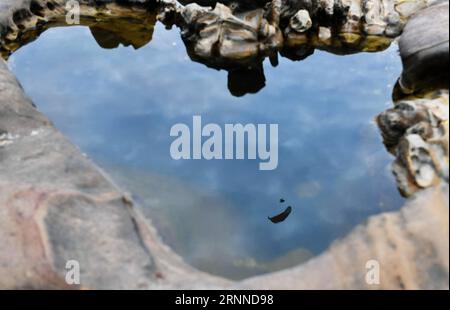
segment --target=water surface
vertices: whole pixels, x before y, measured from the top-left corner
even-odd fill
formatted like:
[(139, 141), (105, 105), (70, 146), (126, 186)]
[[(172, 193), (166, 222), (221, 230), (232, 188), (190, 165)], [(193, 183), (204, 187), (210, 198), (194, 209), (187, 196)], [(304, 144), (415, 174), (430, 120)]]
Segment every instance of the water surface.
[[(343, 236), (371, 215), (400, 208), (402, 202), (389, 169), (392, 158), (385, 150), (373, 118), (391, 104), (390, 91), (402, 69), (395, 46), (382, 53), (338, 56), (318, 51), (305, 61), (297, 62), (281, 59), (278, 68), (265, 64), (267, 86), (257, 94), (236, 98), (227, 89), (227, 73), (210, 69), (190, 61), (177, 31), (157, 26), (152, 43), (138, 50), (122, 47), (112, 50), (100, 49), (86, 27), (52, 29), (44, 33), (38, 40), (15, 53), (9, 62), (27, 92), (42, 112), (49, 116), (56, 126), (96, 162), (104, 168), (142, 204), (146, 215), (150, 217), (165, 241), (197, 268), (236, 279), (294, 265), (322, 252), (335, 240)], [(174, 123), (192, 123), (192, 115), (201, 115), (205, 123), (279, 123), (279, 167), (273, 171), (258, 171), (258, 162), (250, 160), (212, 161), (173, 161), (168, 150), (173, 139), (168, 134)], [(275, 225), (266, 218), (280, 212), (288, 205), (293, 206), (293, 212), (285, 222)], [(280, 205), (280, 198), (287, 200)]]

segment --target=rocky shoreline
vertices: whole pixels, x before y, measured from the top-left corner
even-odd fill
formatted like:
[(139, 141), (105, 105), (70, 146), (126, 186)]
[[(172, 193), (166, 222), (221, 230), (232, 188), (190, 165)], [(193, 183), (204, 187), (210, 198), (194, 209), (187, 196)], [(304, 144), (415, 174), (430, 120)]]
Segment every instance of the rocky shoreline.
[[(120, 44), (140, 47), (151, 39), (153, 27), (157, 19), (166, 25), (179, 27), (190, 57), (208, 66), (233, 72), (247, 68), (258, 69), (264, 58), (269, 57), (275, 66), (279, 55), (298, 60), (308, 56), (316, 47), (337, 53), (381, 50), (400, 34), (400, 50), (404, 66), (404, 72), (394, 92), (395, 107), (378, 116), (378, 120), (387, 148), (397, 158), (393, 167), (401, 192), (410, 199), (399, 212), (376, 215), (331, 246), (329, 250), (299, 267), (238, 282), (233, 282), (200, 272), (187, 265), (161, 241), (151, 223), (140, 214), (138, 206), (102, 171), (55, 129), (47, 118), (36, 110), (4, 61), (0, 60), (0, 288), (69, 288), (64, 280), (65, 262), (75, 257), (81, 257), (83, 288), (101, 289), (222, 288), (274, 288), (305, 289), (324, 288), (371, 289), (364, 280), (366, 262), (375, 258), (380, 262), (383, 282), (375, 288), (404, 289), (448, 289), (449, 260), (448, 203), (448, 74), (443, 64), (448, 58), (448, 1), (341, 0), (337, 1), (269, 1), (243, 2), (237, 6), (230, 1), (224, 1), (213, 9), (194, 4), (183, 6), (170, 1), (131, 0), (125, 1), (104, 0), (100, 1), (81, 1), (82, 24), (88, 26), (99, 44), (111, 48)], [(4, 57), (36, 38), (46, 29), (64, 24), (66, 0), (2, 0), (0, 7), (0, 51)], [(142, 21), (139, 27), (130, 28), (131, 21)], [(206, 5), (217, 1), (199, 1)]]

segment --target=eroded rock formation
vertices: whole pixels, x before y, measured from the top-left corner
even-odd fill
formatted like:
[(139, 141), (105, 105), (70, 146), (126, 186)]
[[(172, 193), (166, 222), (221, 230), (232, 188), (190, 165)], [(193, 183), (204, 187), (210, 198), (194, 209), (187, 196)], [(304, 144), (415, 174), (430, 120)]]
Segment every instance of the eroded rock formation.
[(378, 116), (377, 121), (382, 133), (386, 147), (396, 158), (393, 165), (393, 170), (399, 189), (403, 195), (407, 197), (418, 191), (443, 183), (449, 183), (449, 92), (449, 72), (442, 68), (447, 68), (449, 64), (449, 10), (448, 1), (422, 10), (412, 17), (404, 31), (399, 43), (400, 51), (404, 66), (404, 70), (394, 90), (394, 108), (389, 109)]
[[(122, 1), (106, 0), (80, 0), (81, 24), (89, 26), (98, 43), (104, 48), (113, 48), (120, 44), (129, 45), (139, 48), (151, 39), (156, 16), (168, 27), (175, 25), (180, 28), (191, 58), (214, 68), (230, 71), (229, 87), (236, 96), (258, 91), (265, 83), (262, 62), (267, 56), (276, 66), (278, 54), (296, 60), (305, 58), (318, 48), (341, 54), (363, 51), (377, 51), (386, 47), (405, 30), (400, 46), (405, 69), (394, 94), (395, 106), (377, 118), (389, 151), (397, 157), (394, 166), (401, 192), (412, 197), (407, 205), (399, 212), (377, 215), (356, 229), (347, 237), (335, 243), (328, 251), (304, 265), (278, 273), (234, 283), (202, 273), (188, 266), (161, 242), (151, 224), (141, 216), (135, 203), (115, 185), (108, 176), (87, 159), (54, 128), (48, 119), (36, 110), (8, 69), (4, 61), (0, 59), (0, 288), (69, 288), (64, 280), (65, 262), (75, 257), (82, 262), (82, 283), (85, 288), (344, 288), (372, 288), (364, 280), (367, 260), (377, 260), (381, 265), (382, 279), (380, 285), (373, 288), (431, 288), (448, 289), (449, 260), (448, 253), (448, 84), (440, 66), (434, 66), (436, 59), (441, 63), (446, 50), (448, 60), (448, 33), (434, 37), (436, 45), (416, 44), (417, 50), (412, 50), (407, 46), (415, 39), (425, 37), (420, 32), (421, 17), (442, 34), (441, 22), (448, 19), (448, 2), (425, 0), (348, 0), (198, 1), (182, 1), (185, 7), (172, 1), (134, 0)], [(65, 0), (0, 0), (0, 52), (6, 57), (50, 27), (65, 25)]]
[(384, 112), (378, 116), (377, 120), (383, 135), (386, 147), (396, 158), (393, 165), (393, 172), (397, 179), (398, 186), (402, 194), (407, 197), (420, 190), (437, 185), (442, 182), (448, 183), (448, 174), (449, 168), (448, 164), (449, 148), (448, 124), (449, 116), (448, 106), (449, 102), (448, 89), (430, 93), (428, 98), (414, 98), (402, 100), (395, 103), (395, 107)]

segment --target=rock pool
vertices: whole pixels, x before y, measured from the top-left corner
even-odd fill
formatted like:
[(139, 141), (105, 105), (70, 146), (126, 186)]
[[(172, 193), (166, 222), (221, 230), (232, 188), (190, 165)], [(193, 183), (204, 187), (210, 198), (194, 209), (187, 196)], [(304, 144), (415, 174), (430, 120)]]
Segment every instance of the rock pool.
[[(401, 65), (395, 45), (383, 53), (338, 56), (318, 51), (304, 61), (296, 62), (281, 58), (277, 69), (265, 63), (265, 87), (255, 94), (234, 97), (227, 87), (227, 72), (210, 69), (189, 59), (177, 30), (168, 31), (158, 24), (151, 43), (137, 50), (121, 46), (115, 49), (101, 49), (87, 28), (79, 27), (49, 29), (36, 41), (17, 51), (9, 60), (9, 64), (39, 109), (53, 121), (55, 125), (144, 206), (144, 213), (152, 219), (164, 241), (193, 265), (202, 270), (234, 279), (238, 279), (296, 265), (322, 252), (335, 240), (343, 236), (371, 215), (399, 208), (403, 203), (390, 170), (392, 158), (385, 150), (373, 117), (391, 105), (391, 90), (401, 71)], [(193, 115), (201, 115), (205, 121), (219, 124), (232, 123), (279, 124), (279, 162), (276, 171), (260, 171), (252, 160), (174, 161), (168, 152), (173, 138), (168, 134), (174, 123), (191, 123)], [(282, 223), (274, 225), (267, 217), (282, 212), (287, 205), (293, 206), (292, 214)], [(246, 81), (253, 81), (251, 75)]]

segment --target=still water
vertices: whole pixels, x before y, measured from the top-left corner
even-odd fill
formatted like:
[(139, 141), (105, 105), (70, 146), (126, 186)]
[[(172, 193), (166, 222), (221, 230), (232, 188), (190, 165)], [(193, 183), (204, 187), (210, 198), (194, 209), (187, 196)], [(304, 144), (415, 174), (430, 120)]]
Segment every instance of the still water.
[[(16, 52), (8, 62), (28, 93), (41, 111), (84, 152), (106, 170), (143, 206), (144, 212), (158, 229), (164, 241), (189, 262), (200, 269), (235, 279), (277, 270), (303, 262), (320, 253), (371, 215), (400, 208), (402, 202), (389, 169), (392, 158), (385, 150), (373, 118), (391, 104), (390, 91), (401, 71), (401, 66), (396, 46), (382, 53), (339, 56), (318, 52), (301, 63), (282, 59), (278, 68), (265, 64), (267, 86), (258, 93), (237, 98), (232, 96), (227, 88), (227, 73), (210, 69), (189, 60), (177, 30), (168, 31), (158, 26), (151, 43), (137, 51), (128, 46), (106, 51), (98, 46), (87, 28), (79, 27), (50, 29), (35, 42)], [(169, 151), (173, 138), (168, 134), (175, 123), (191, 124), (193, 115), (201, 115), (204, 123), (279, 124), (279, 165), (275, 171), (260, 171), (255, 160), (174, 161)], [(293, 212), (282, 224), (272, 224), (267, 217), (281, 212), (288, 206), (292, 206)]]

